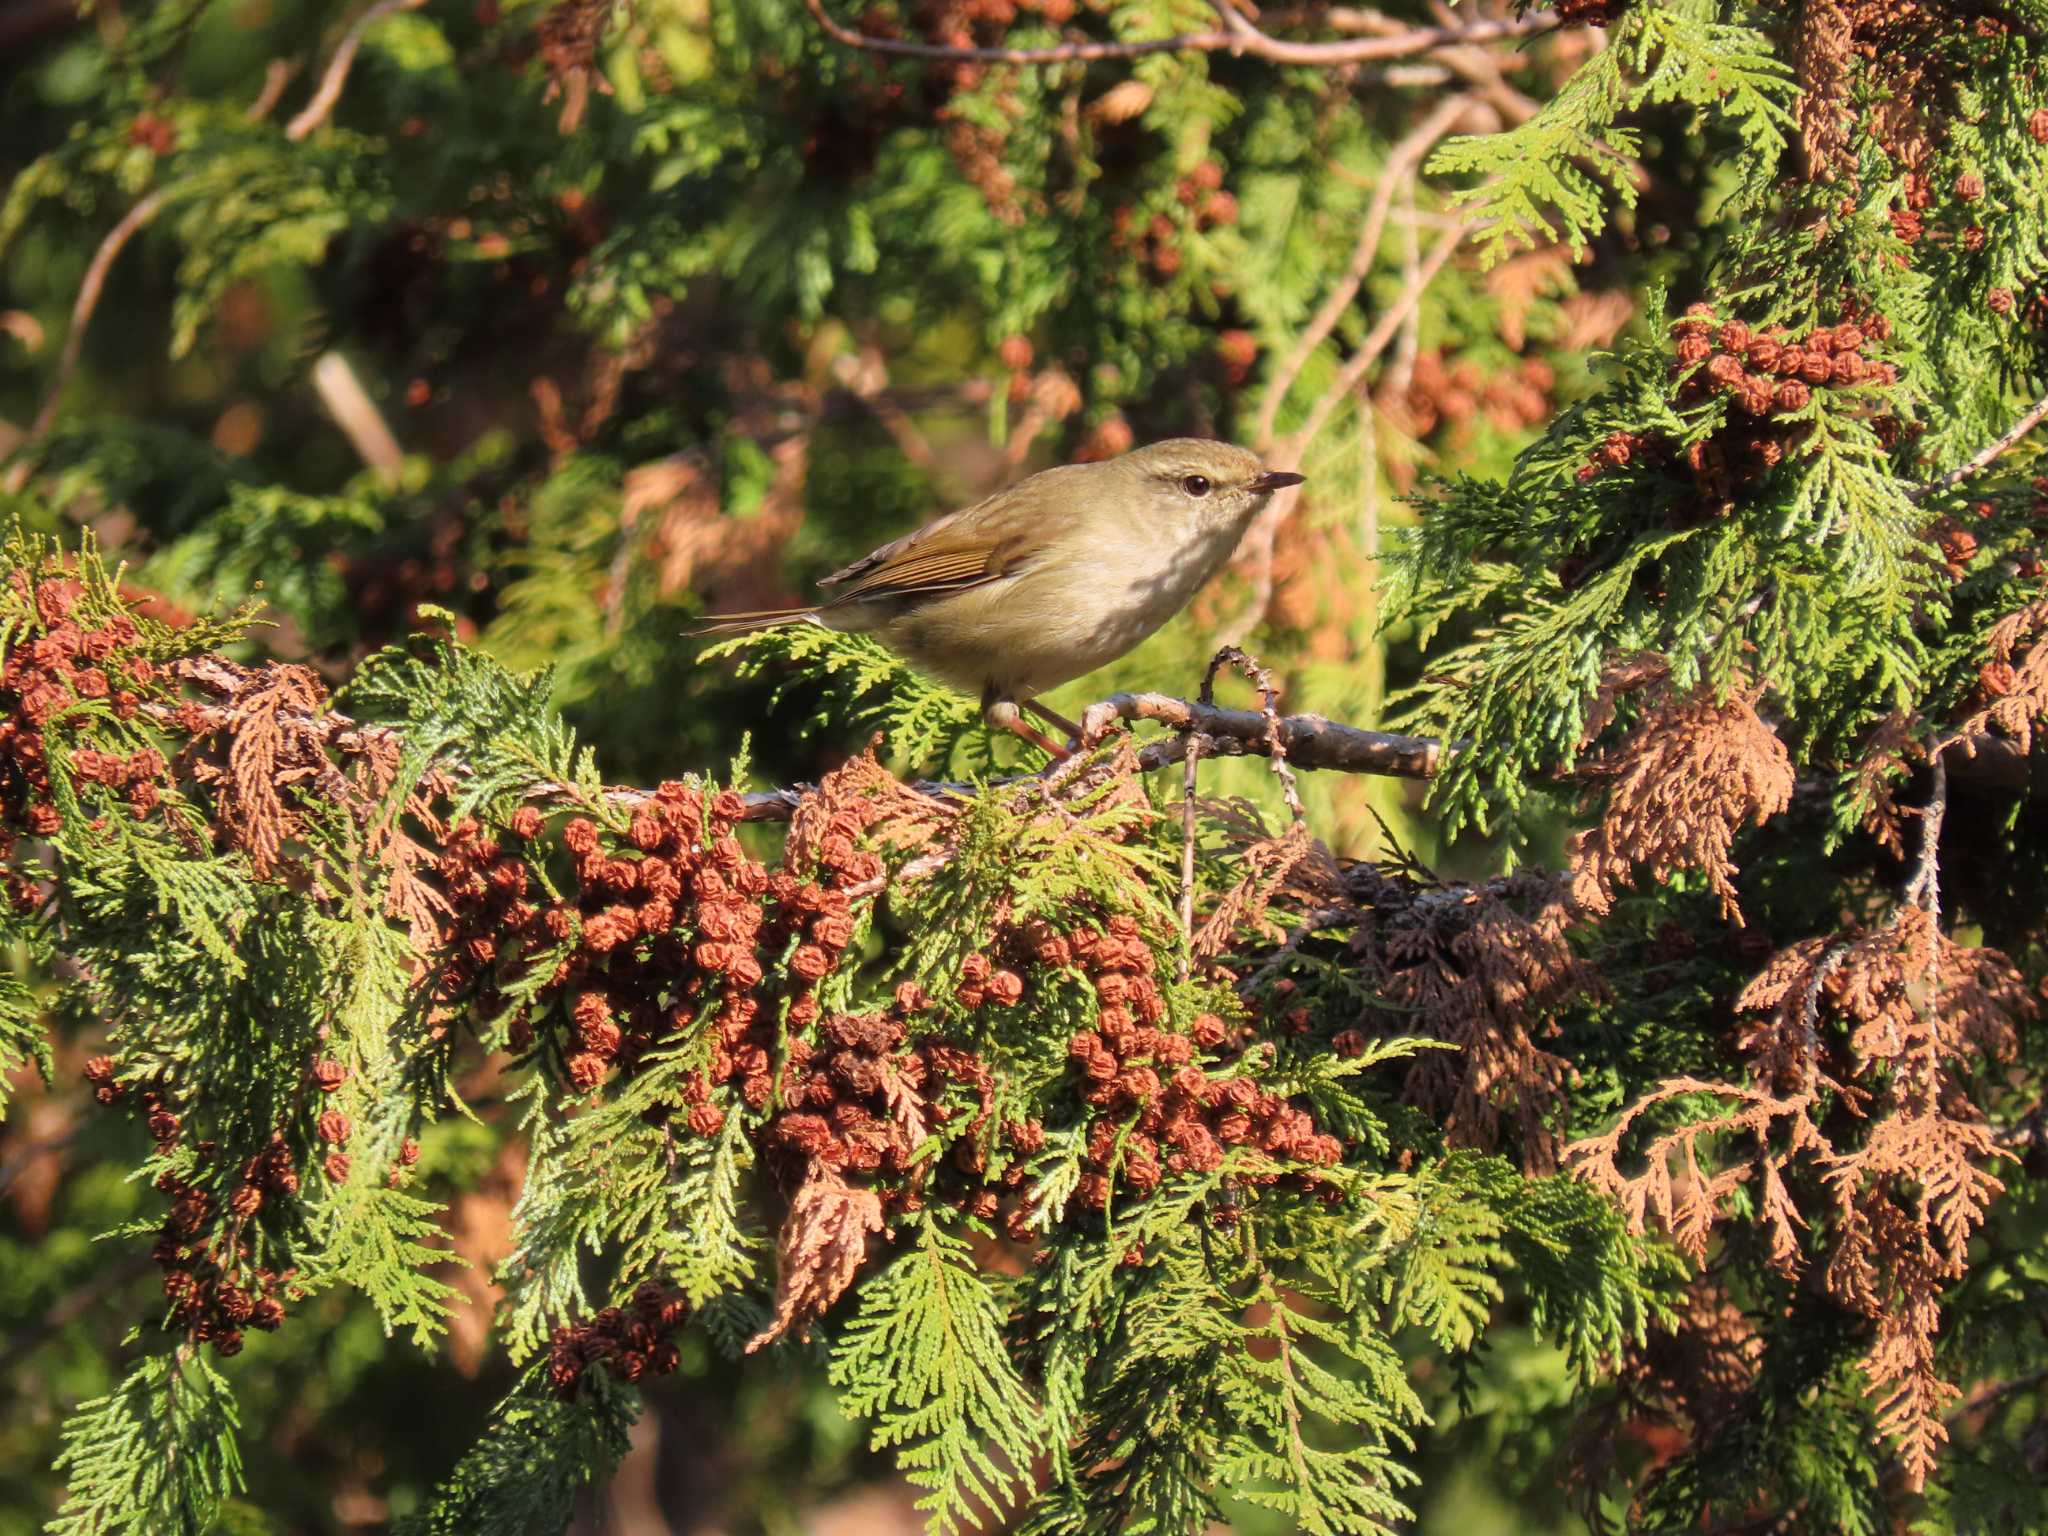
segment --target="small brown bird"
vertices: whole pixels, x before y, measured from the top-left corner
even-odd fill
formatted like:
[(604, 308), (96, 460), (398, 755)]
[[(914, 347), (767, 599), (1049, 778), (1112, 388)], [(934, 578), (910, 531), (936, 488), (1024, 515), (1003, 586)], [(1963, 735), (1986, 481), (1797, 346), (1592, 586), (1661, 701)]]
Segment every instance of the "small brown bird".
[(1298, 473), (1268, 469), (1247, 449), (1219, 441), (1182, 438), (1155, 443), (1106, 461), (1050, 468), (915, 530), (821, 580), (835, 592), (814, 606), (713, 617), (699, 632), (722, 633), (803, 621), (871, 635), (919, 668), (981, 699), (985, 717), (1057, 753), (1062, 749), (1019, 719), (1021, 705), (1076, 736), (1074, 726), (1033, 701), (1037, 696), (1121, 657), (1173, 617), (1230, 557), (1251, 520), (1277, 491), (1303, 481)]

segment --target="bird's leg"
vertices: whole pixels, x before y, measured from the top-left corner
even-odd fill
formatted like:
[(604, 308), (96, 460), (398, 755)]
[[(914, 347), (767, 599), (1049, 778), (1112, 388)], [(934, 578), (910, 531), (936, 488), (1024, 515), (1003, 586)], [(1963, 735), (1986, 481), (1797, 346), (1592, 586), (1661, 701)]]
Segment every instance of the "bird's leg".
[(1082, 739), (1081, 729), (1071, 721), (1036, 700), (1027, 699), (1021, 702), (1022, 708), (1036, 715), (1042, 720), (1067, 734), (1071, 743), (1078, 745)]
[(1023, 720), (1017, 703), (1013, 700), (990, 698), (984, 705), (984, 717), (990, 725), (1008, 730), (1045, 751), (1057, 761), (1071, 756), (1069, 749), (1056, 742)]

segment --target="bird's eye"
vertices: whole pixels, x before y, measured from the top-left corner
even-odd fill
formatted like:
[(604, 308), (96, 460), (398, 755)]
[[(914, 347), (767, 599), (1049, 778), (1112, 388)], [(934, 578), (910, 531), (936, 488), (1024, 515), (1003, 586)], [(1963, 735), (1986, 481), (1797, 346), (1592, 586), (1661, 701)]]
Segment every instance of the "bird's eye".
[(1184, 477), (1181, 482), (1181, 487), (1188, 496), (1200, 498), (1207, 495), (1211, 488), (1211, 482), (1204, 476), (1197, 474), (1191, 474)]

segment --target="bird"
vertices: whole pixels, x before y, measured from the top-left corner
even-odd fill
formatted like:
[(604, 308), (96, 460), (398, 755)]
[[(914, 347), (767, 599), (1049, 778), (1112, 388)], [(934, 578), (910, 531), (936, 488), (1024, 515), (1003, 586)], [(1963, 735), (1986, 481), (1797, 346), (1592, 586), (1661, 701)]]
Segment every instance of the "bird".
[(710, 616), (695, 629), (702, 636), (806, 622), (873, 637), (916, 668), (978, 699), (987, 723), (1022, 736), (1060, 758), (1068, 750), (1022, 721), (1020, 710), (1028, 710), (1079, 740), (1079, 729), (1038, 702), (1039, 696), (1122, 657), (1171, 619), (1230, 558), (1248, 526), (1275, 494), (1305, 480), (1298, 472), (1267, 468), (1256, 453), (1226, 441), (1172, 437), (1109, 459), (1047, 468), (895, 539), (820, 580), (827, 596), (799, 607)]

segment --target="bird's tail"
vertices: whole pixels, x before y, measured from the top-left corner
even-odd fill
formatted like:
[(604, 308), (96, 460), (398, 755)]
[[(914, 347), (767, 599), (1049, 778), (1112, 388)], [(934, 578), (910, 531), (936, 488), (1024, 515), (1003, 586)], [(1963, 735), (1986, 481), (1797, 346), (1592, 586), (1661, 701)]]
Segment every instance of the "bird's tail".
[(707, 616), (692, 623), (686, 632), (694, 636), (705, 637), (740, 633), (798, 623), (815, 621), (818, 611), (814, 606), (783, 609), (760, 610)]

